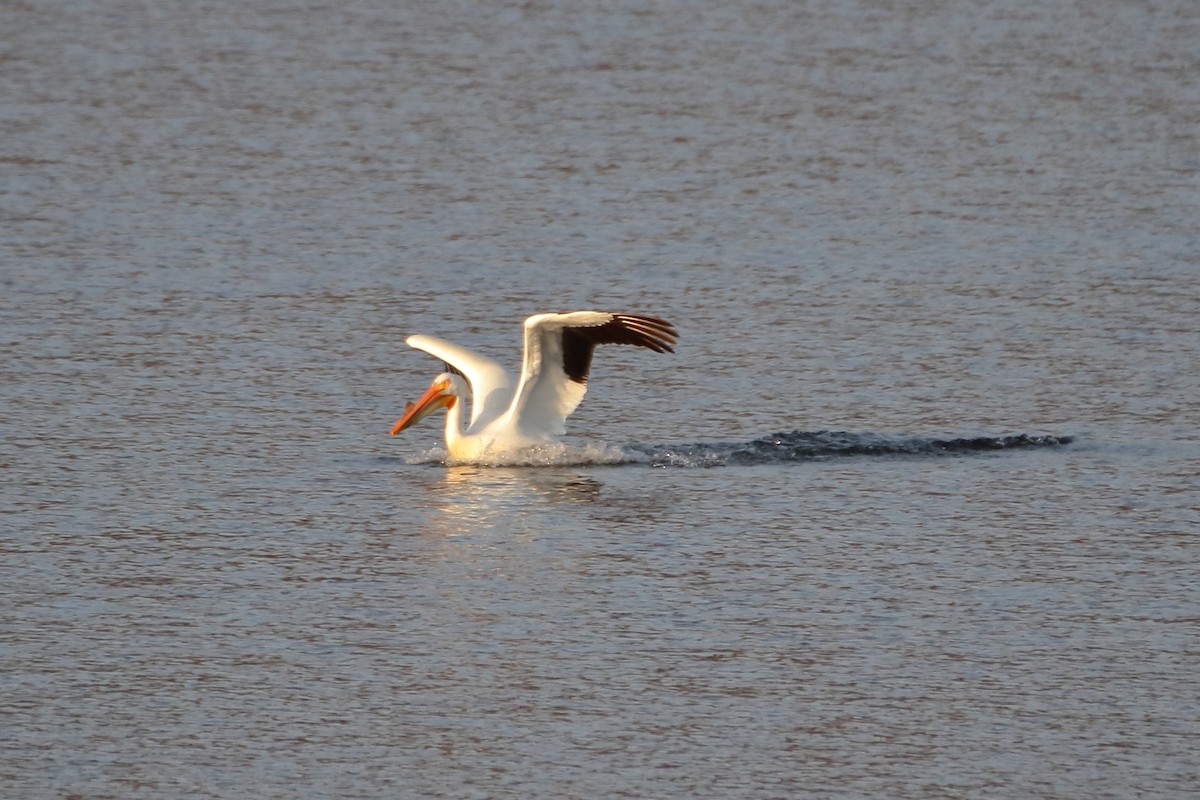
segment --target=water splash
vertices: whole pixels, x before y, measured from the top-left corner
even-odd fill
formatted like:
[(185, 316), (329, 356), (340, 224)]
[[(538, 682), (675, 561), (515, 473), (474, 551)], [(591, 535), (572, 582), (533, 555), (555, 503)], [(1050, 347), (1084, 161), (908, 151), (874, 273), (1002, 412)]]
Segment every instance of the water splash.
[[(983, 452), (1063, 446), (1073, 442), (1072, 436), (1016, 434), (1011, 435), (943, 438), (927, 437), (900, 437), (840, 431), (803, 432), (794, 431), (771, 434), (749, 442), (692, 443), (688, 444), (634, 444), (618, 447), (600, 443), (577, 446), (562, 444), (548, 445), (472, 463), (485, 466), (547, 466), (645, 464), (660, 467), (713, 467), (731, 465), (775, 464), (857, 456), (926, 456), (959, 455)], [(434, 448), (406, 460), (411, 464), (454, 464), (444, 449)]]
[[(595, 443), (577, 446), (560, 443), (556, 443), (526, 449), (518, 452), (492, 456), (464, 463), (482, 466), (530, 467), (585, 465), (609, 465), (635, 462), (644, 460), (640, 458), (631, 459), (629, 452), (625, 449), (601, 443)], [(436, 447), (406, 460), (411, 464), (437, 463), (452, 466), (460, 463), (451, 458), (446, 450)]]

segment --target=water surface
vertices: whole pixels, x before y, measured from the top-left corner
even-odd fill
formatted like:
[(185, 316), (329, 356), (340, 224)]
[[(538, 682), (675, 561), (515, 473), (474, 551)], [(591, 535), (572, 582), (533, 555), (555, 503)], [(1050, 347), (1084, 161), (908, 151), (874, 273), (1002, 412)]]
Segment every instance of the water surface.
[[(454, 797), (1189, 797), (1197, 784), (1200, 412), (1195, 321), (1200, 315), (1199, 14), (1192, 3), (889, 4), (424, 3), (124, 2), (5, 5), (0, 114), (0, 427), (0, 667), (0, 793), (7, 797), (231, 797)], [(432, 420), (392, 439), (387, 427), (442, 367), (401, 342), (415, 331), (447, 337), (516, 366), (520, 319), (535, 312), (589, 307), (649, 313), (674, 321), (683, 335), (675, 356), (614, 347), (597, 352), (588, 397), (570, 423), (572, 452), (621, 454), (532, 468), (443, 466)], [(951, 442), (1046, 443), (1050, 446), (944, 447)]]

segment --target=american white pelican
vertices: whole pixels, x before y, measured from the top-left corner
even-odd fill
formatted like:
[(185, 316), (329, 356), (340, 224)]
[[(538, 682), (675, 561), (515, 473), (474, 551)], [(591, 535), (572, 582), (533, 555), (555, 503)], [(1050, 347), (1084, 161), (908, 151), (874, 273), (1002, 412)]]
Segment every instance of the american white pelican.
[[(392, 427), (390, 435), (399, 433), (440, 408), (446, 408), (445, 441), (451, 459), (458, 461), (504, 458), (532, 446), (548, 444), (565, 432), (565, 421), (584, 398), (593, 350), (599, 344), (641, 345), (657, 352), (672, 352), (678, 335), (672, 324), (656, 317), (595, 311), (534, 314), (524, 321), (525, 348), (521, 374), (518, 380), (498, 363), (445, 340), (425, 335), (409, 336), (405, 343), (446, 362), (447, 371), (439, 374), (419, 401), (407, 403), (405, 413)], [(470, 420), (464, 425), (464, 398), (471, 396)]]

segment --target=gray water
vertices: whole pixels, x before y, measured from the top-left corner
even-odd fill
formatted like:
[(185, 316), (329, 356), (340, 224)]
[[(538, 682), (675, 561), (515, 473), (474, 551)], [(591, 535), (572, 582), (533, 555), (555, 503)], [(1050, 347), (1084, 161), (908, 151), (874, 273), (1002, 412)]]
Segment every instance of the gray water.
[[(784, 798), (1185, 798), (1200, 784), (1200, 70), (1200, 8), (1193, 2), (634, 2), (13, 2), (0, 5), (0, 549), (0, 794), (7, 798)], [(572, 307), (629, 310), (673, 320), (683, 336), (674, 356), (614, 346), (597, 352), (588, 398), (571, 421), (571, 447), (616, 457), (530, 468), (444, 467), (433, 419), (390, 439), (387, 428), (442, 367), (402, 343), (409, 332), (444, 336), (516, 366), (522, 317)], [(947, 452), (931, 442), (1024, 435), (1073, 438), (1070, 443)], [(844, 453), (810, 443), (904, 443)]]

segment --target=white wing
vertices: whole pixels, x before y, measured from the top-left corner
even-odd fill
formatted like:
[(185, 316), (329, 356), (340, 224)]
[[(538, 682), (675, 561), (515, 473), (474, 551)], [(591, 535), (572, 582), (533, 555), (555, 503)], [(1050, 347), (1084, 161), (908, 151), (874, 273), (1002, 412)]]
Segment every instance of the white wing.
[(578, 406), (586, 393), (586, 383), (570, 381), (563, 367), (562, 331), (567, 317), (586, 314), (589, 324), (602, 324), (610, 319), (611, 315), (595, 312), (576, 312), (576, 314), (540, 314), (529, 317), (524, 323), (524, 353), (521, 377), (509, 414), (510, 425), (530, 435), (555, 436), (565, 434), (565, 420)]
[(409, 346), (423, 351), (445, 362), (462, 374), (471, 385), (473, 397), (470, 424), (473, 425), (481, 417), (494, 418), (504, 412), (512, 397), (514, 382), (512, 375), (496, 361), (460, 346), (436, 337), (425, 335), (412, 335), (405, 340)]
[(605, 343), (639, 345), (659, 352), (670, 351), (677, 337), (674, 327), (661, 319), (638, 315), (591, 311), (579, 311), (563, 314), (541, 314), (529, 317), (524, 323), (525, 347), (521, 378), (507, 418), (508, 424), (529, 435), (554, 436), (565, 434), (565, 420), (578, 406), (587, 392), (586, 382), (594, 346)]

